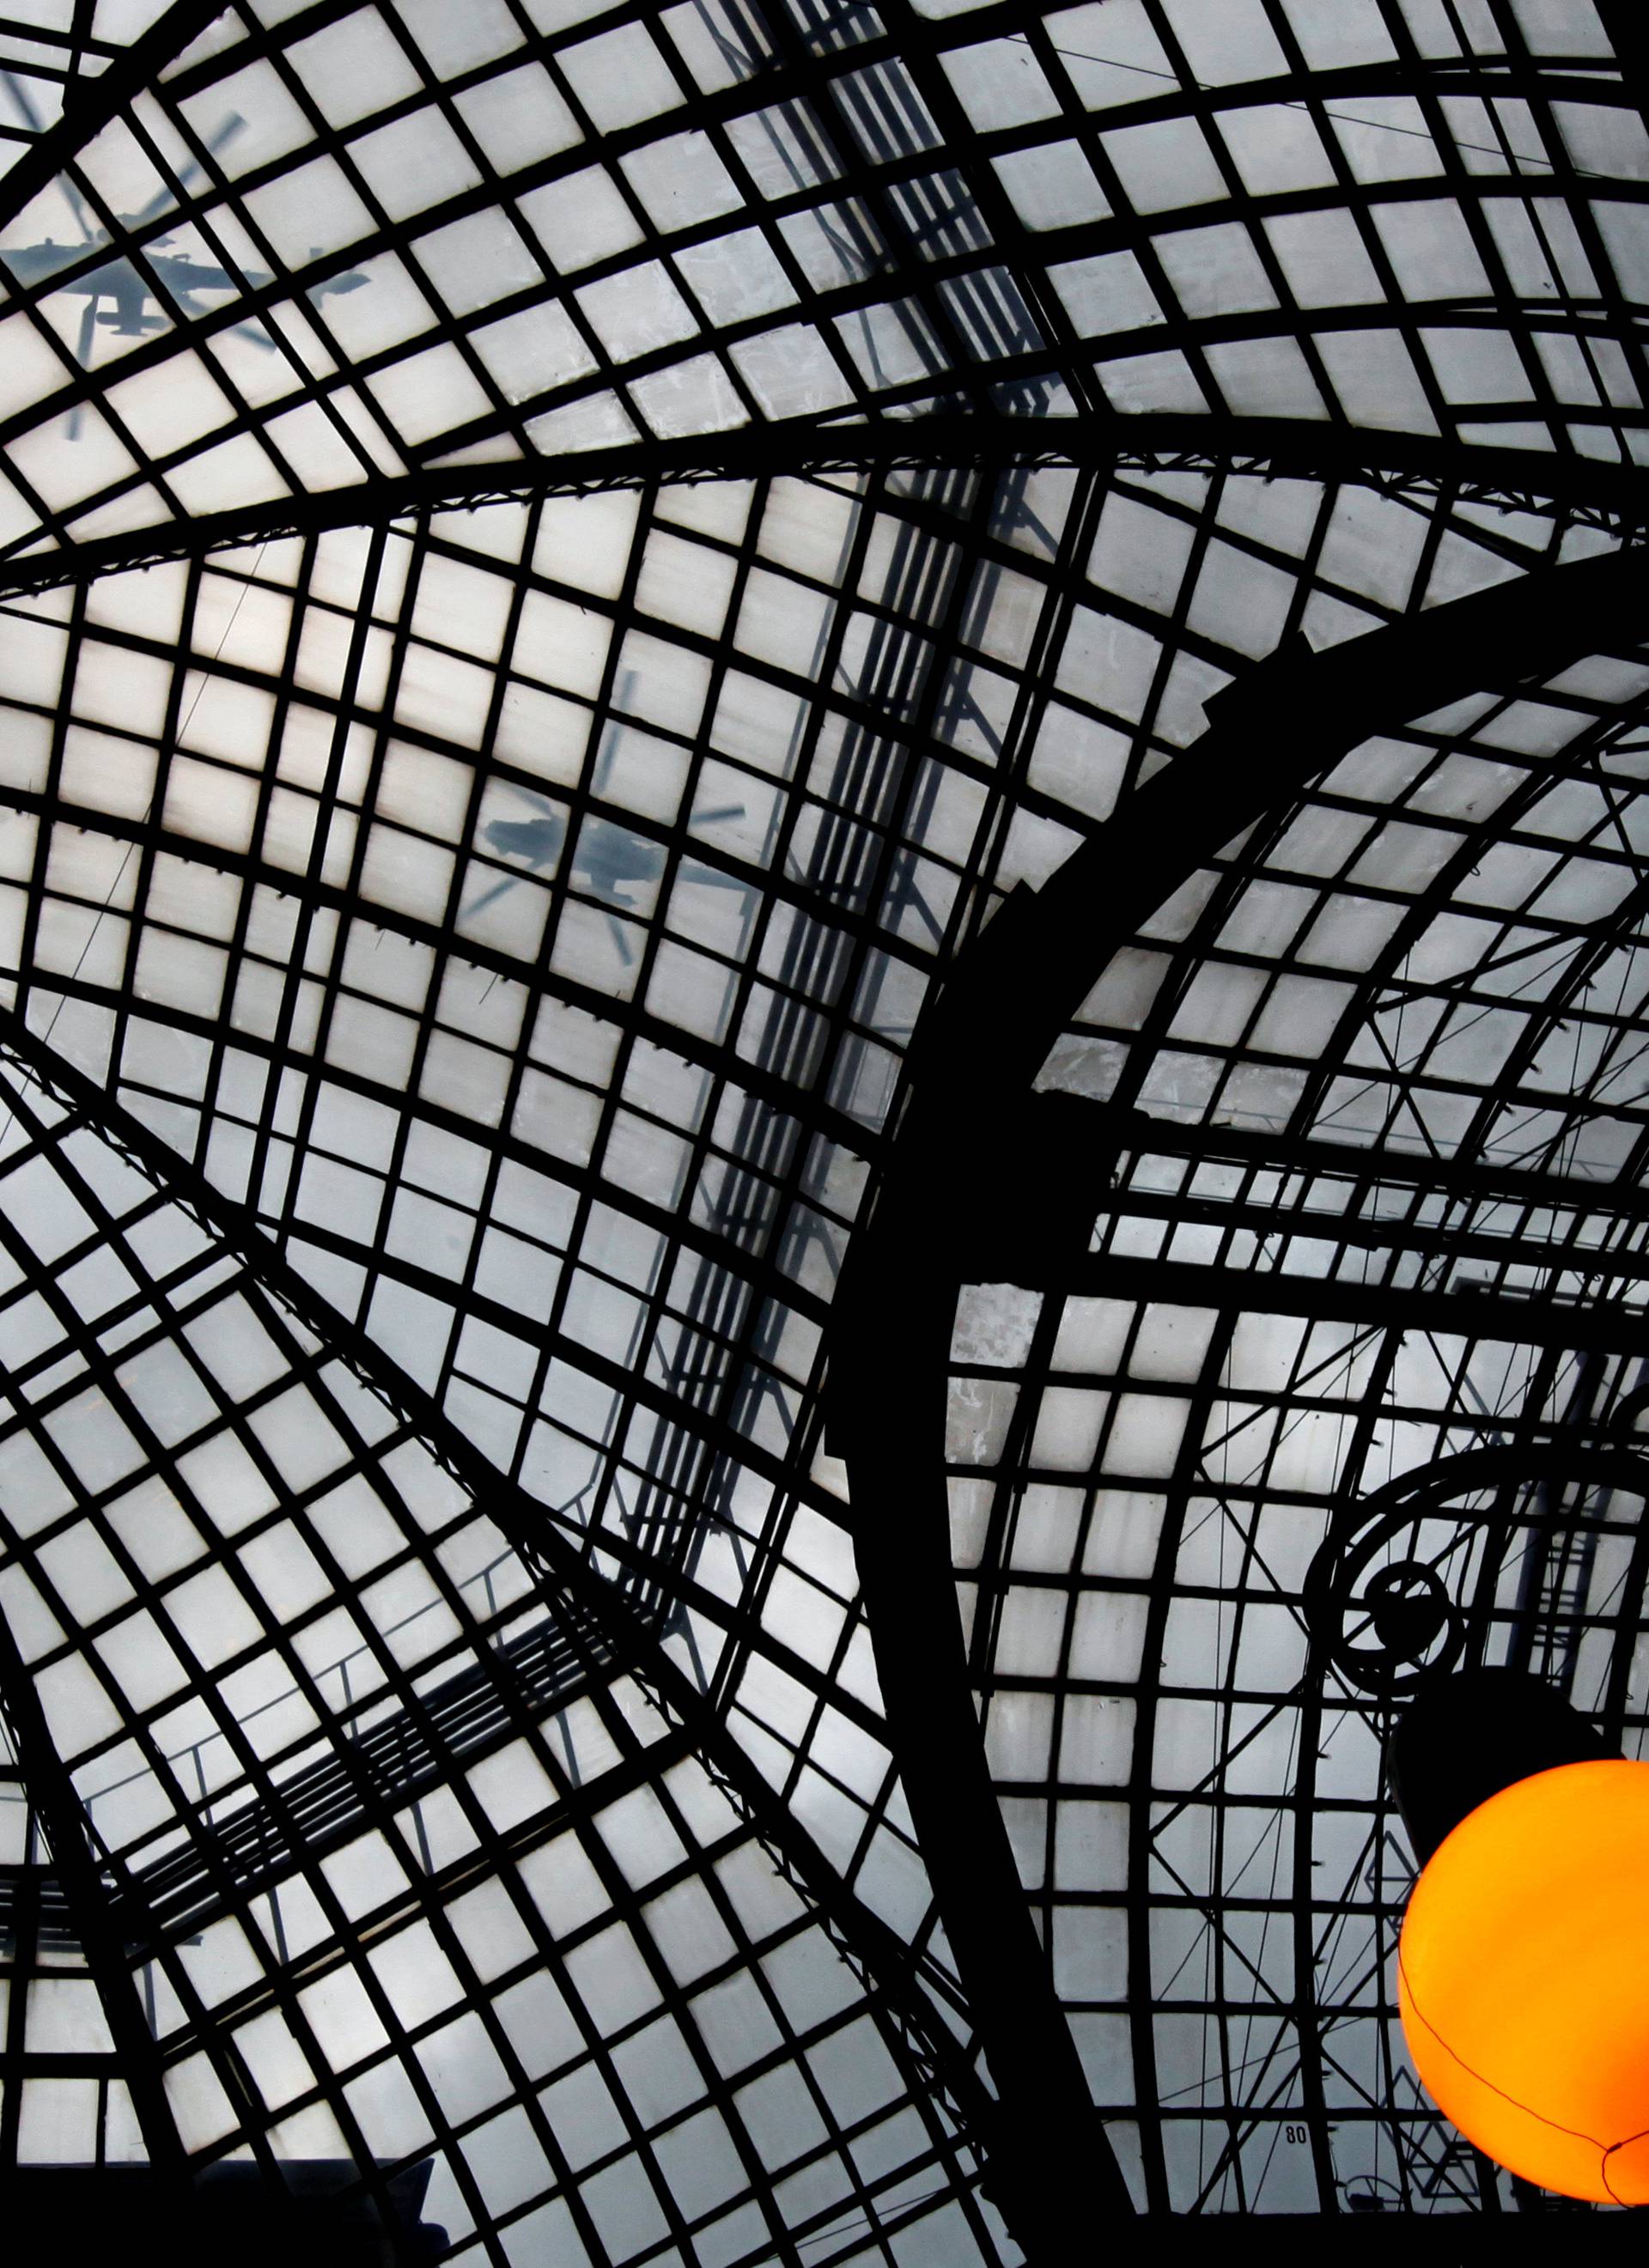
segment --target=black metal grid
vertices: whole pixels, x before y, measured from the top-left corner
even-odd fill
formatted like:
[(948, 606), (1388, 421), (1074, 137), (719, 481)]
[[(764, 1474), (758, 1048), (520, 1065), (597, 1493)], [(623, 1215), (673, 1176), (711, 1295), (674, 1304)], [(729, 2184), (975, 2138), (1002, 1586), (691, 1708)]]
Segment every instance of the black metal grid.
[[(350, 2158), (392, 2217), (386, 2169), (440, 2155), (439, 2206), (462, 2255), (495, 2263), (576, 2240), (593, 2260), (1015, 2257), (979, 2164), (1021, 2234), (1035, 2086), (1005, 2085), (979, 1981), (948, 1941), (954, 1871), (924, 1850), (882, 1707), (839, 1469), (818, 1418), (838, 1270), (901, 1112), (904, 1054), (937, 977), (1007, 892), (1039, 884), (1203, 728), (1206, 703), (1300, 636), (1319, 646), (1602, 549), (1640, 528), (1642, 124), (1592, 8), (361, 9), (324, 1), (270, 24), (174, 5), (123, 53), (67, 9), (61, 26), (0, 26), (17, 152), (1, 190), (6, 728), (1, 954), (16, 1009), (7, 1174), (54, 1192), (38, 1221), (13, 1181), (6, 1369), (48, 1533), (16, 1531), (0, 1580), (45, 1693), (69, 1703), (12, 1734), (49, 1840), (66, 1848), (112, 1787), (166, 1791), (67, 1898), (105, 2004), (129, 2012), (143, 2148)], [(1115, 1622), (1097, 1683), (1065, 1632), (1041, 1668), (1012, 1667), (1012, 1616), (1061, 1586), (1013, 1571), (1012, 1538), (1066, 1507), (1078, 1543), (1147, 1479), (1038, 1462), (1036, 1413), (1132, 1394), (1188, 1442), (1226, 1394), (1257, 1273), (1274, 1278), (1246, 1425), (1461, 1440), (1579, 1435), (1637, 1388), (1617, 1317), (1637, 1296), (1636, 1151), (1586, 1152), (1601, 1122), (1513, 1093), (1540, 1022), (1566, 1021), (1594, 1086), (1633, 1059), (1636, 996), (1539, 1002), (1505, 1062), (1483, 1074), (1449, 1050), (1511, 1011), (1498, 956), (1623, 967), (1636, 887), (1623, 800), (1624, 681), (1560, 689), (1584, 811), (1545, 803), (1551, 752), (1473, 718), (1518, 786), (1494, 854), (1559, 861), (1579, 896), (1560, 918), (1508, 875), (1473, 894), (1471, 814), (1444, 884), (1336, 887), (1383, 825), (1441, 839), (1442, 814), (1342, 782), (1310, 806), (1348, 847), (1339, 866), (1272, 872), (1272, 834), (1214, 868), (1162, 990), (1090, 1004), (1049, 1078), (1094, 1093), (1125, 1051), (1158, 1132), (1128, 1149), (1107, 1239), (1037, 1316), (980, 1307), (963, 1414), (1024, 1374), (1018, 1417), (957, 1473), (994, 1502), (988, 1613), (975, 1617), (1003, 1802), (1056, 1992), (1141, 2202), (1182, 2211), (1328, 2209), (1383, 2181), (1329, 2130), (1410, 2135), (1395, 2192), (1410, 2211), (1498, 2199), (1446, 2154), (1429, 2115), (1322, 2043), (1378, 2008), (1380, 1881), (1310, 1879), (1330, 1833), (1384, 1834), (1365, 1701), (1321, 1745), (1362, 1741), (1341, 1786), (1278, 1768), (1242, 1801), (1160, 1785), (1146, 1729), (1137, 1770), (1077, 1779), (1004, 1769), (1008, 1694), (1073, 1718), (1091, 1700), (1218, 1714), (1233, 1765), (1292, 1705), (1255, 1535), (1305, 1512), (1272, 1447), (1257, 1476), (1238, 1565), (1105, 1565), (1070, 1588)], [(348, 1442), (353, 1520), (398, 1521), (404, 1575), (453, 1619), (428, 1663), (392, 1642), (409, 1624), (315, 1523), (318, 1484), (295, 1480), (190, 1336), (190, 1304), (244, 1302), (278, 1349), (281, 1395)], [(1551, 1477), (1526, 1513), (1525, 1574), (1488, 1612), (1495, 1642), (1573, 1680), (1631, 1628), (1635, 1516)], [(1373, 1068), (1298, 1030), (1334, 996), (1342, 1047), (1431, 1012), (1366, 908), (1415, 924), (1487, 906), (1506, 934), (1366, 1120)], [(87, 1395), (121, 1420), (264, 1638), (207, 1661), (164, 1606), (195, 1574), (143, 1558), (176, 1531), (76, 1458)], [(1527, 1354), (1405, 1400), (1378, 1361), (1348, 1398), (1349, 1344), (1391, 1346), (1456, 1314), (1461, 1287)], [(210, 1395), (266, 1559), (212, 1528), (212, 1491), (177, 1479), (162, 1357)], [(1057, 1881), (1078, 1804), (1131, 1807), (1134, 1851), (1115, 1894)], [(501, 2014), (552, 1977), (576, 2012), (564, 2071), (531, 2068)], [(1180, 1390), (1131, 1381), (1164, 1307), (1219, 1319)], [(1216, 1888), (1221, 1839), (1302, 1828), (1287, 1889)], [(439, 1944), (455, 1997), (410, 2015), (372, 1962), (379, 1942)], [(566, 1928), (536, 1896), (534, 1851), (585, 1853), (599, 1903)], [(1057, 1356), (1060, 1307), (1134, 1316), (1105, 1364)], [(500, 1547), (467, 1586), (438, 1558), (441, 1521), (496, 1520)], [(660, 2110), (647, 2093), (658, 2024), (678, 2029), (693, 2088)], [(1403, 793), (1466, 763), (1457, 728), (1411, 736)], [(1131, 1965), (1121, 1999), (1083, 1983), (1120, 1914)], [(659, 1917), (728, 1940), (711, 1974), (681, 1967)], [(340, 1889), (339, 1850), (392, 1854), (385, 1896)], [(454, 1906), (526, 1933), (490, 1973)], [(666, 1819), (671, 1858), (648, 1879), (624, 1815)], [(1321, 1973), (1306, 1917), (1321, 1907), (1356, 1984)], [(1288, 1911), (1296, 1975), (1271, 1975), (1264, 1914)], [(1309, 925), (1339, 924), (1351, 976), (1323, 976)], [(1307, 2135), (1314, 2187), (1284, 2180), (1288, 2129)], [(158, 1632), (113, 1665), (112, 1633), (141, 1612)], [(459, 2024), (487, 2088), (432, 2043)]]

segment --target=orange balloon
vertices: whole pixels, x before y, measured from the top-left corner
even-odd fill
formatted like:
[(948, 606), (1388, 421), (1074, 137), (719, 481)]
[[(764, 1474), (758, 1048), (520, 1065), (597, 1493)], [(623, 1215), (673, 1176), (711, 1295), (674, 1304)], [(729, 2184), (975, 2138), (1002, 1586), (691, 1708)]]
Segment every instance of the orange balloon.
[(1413, 1888), (1399, 1943), (1399, 2000), (1405, 2036), (1421, 2080), (1447, 2117), (1488, 2156), (1546, 2190), (1601, 2202), (1649, 2204), (1649, 1763), (1606, 1759), (1564, 1765), (1513, 1784), (1469, 1814), (1438, 1848)]

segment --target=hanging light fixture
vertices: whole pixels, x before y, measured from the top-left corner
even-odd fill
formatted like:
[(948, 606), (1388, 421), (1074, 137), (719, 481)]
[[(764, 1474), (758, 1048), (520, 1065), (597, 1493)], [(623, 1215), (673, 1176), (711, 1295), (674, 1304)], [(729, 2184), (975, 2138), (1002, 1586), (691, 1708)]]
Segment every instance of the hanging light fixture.
[(1410, 2052), (1425, 2089), (1469, 2141), (1504, 2167), (1546, 2190), (1600, 2202), (1649, 2204), (1649, 1764), (1611, 1756), (1595, 1730), (1547, 1686), (1504, 1669), (1442, 1679), (1407, 1712), (1393, 1744), (1393, 1778), (1422, 1870), (1410, 1896), (1399, 1944), (1399, 2006)]

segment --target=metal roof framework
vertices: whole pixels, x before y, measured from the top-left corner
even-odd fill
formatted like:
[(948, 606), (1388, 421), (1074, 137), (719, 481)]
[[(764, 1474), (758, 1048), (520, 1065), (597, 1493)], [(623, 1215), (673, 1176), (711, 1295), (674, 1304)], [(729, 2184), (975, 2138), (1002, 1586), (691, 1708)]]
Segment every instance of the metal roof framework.
[(1469, 2159), (1406, 2079), (1384, 1970), (1408, 1863), (1380, 1785), (1380, 1731), (1427, 1664), (1471, 1656), (1539, 1667), (1629, 1743), (1641, 1736), (1639, 850), (1644, 123), (1613, 12), (1483, 0), (1113, 0), (1071, 11), (323, 4), (0, 24), (16, 136), (0, 191), (4, 1029), (0, 1583), (14, 1838), (0, 1882), (11, 1978), (0, 2158), (175, 2168), (339, 2162), (396, 2226), (399, 2171), (423, 2163), (459, 2259), (915, 2264), (1054, 2257), (1074, 2215), (1499, 2212), (1542, 2201)]

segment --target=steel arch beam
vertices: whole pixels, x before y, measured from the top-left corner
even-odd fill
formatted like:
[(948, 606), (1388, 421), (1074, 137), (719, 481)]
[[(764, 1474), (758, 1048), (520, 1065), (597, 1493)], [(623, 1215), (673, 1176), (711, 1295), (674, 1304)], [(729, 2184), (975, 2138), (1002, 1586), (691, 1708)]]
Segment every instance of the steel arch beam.
[(1076, 466), (1132, 469), (1219, 468), (1262, 476), (1333, 479), (1395, 490), (1437, 491), (1505, 509), (1550, 512), (1555, 504), (1623, 534), (1649, 527), (1649, 468), (1488, 444), (1463, 449), (1446, 441), (1299, 420), (1155, 411), (1098, 421), (1043, 416), (924, 416), (850, 426), (788, 422), (664, 442), (642, 442), (515, 462), (432, 468), (171, 522), (0, 561), (0, 599), (26, 595), (217, 550), (490, 504), (675, 483), (820, 476), (873, 469)]
[[(829, 1334), (831, 1438), (850, 1468), (858, 1555), (882, 1692), (918, 1837), (1002, 2101), (1005, 2211), (1034, 2261), (1054, 2266), (1071, 2230), (1130, 2209), (1101, 2134), (1007, 1843), (979, 1734), (950, 1560), (942, 1449), (947, 1353), (958, 1291), (1020, 1250), (1057, 1254), (1103, 1176), (1105, 1152), (1128, 1140), (1130, 1113), (1032, 1092), (1040, 1064), (1114, 951), (1203, 859), (1376, 731), (1424, 715), (1469, 691), (1541, 677), (1587, 653), (1649, 635), (1649, 556), (1627, 551), (1535, 572), (1314, 654), (1299, 640), (1217, 696), (1204, 737), (1086, 843), (1039, 892), (1016, 891), (921, 1015), (910, 1048), (904, 1118), (887, 1153), (872, 1214), (855, 1242)], [(1028, 1236), (1013, 1234), (1015, 1201), (1033, 1212)]]

